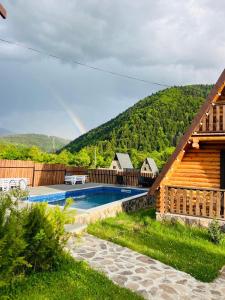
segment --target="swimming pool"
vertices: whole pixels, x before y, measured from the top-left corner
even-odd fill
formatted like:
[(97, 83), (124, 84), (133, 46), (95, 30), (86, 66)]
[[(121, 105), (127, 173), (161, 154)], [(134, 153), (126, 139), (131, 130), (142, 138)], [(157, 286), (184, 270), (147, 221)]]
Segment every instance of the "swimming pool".
[(29, 199), (30, 202), (47, 202), (48, 204), (55, 205), (64, 206), (66, 199), (71, 197), (75, 200), (71, 207), (73, 208), (87, 210), (93, 208), (113, 202), (120, 200), (124, 200), (129, 198), (129, 199), (147, 192), (143, 189), (131, 188), (109, 187), (101, 186), (100, 187), (86, 188), (78, 190), (69, 191), (52, 194), (36, 196), (30, 196)]

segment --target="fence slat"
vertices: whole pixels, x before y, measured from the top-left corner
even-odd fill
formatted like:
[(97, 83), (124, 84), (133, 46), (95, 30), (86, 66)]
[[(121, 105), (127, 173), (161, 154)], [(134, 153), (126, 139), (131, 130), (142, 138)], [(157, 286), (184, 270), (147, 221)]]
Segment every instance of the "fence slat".
[(198, 189), (196, 192), (196, 201), (195, 199), (196, 205), (196, 212), (195, 210), (196, 216), (199, 216), (200, 214), (200, 208), (199, 204), (200, 200), (199, 202), (200, 198), (200, 192)]
[(218, 192), (216, 192), (216, 217), (219, 218), (220, 218), (220, 214), (221, 202), (221, 194), (218, 190)]

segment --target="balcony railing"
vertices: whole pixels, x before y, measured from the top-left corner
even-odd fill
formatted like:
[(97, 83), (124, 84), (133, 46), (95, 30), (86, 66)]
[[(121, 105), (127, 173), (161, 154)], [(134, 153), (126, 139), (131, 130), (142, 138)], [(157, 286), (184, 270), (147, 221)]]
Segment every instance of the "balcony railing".
[(223, 132), (225, 135), (225, 105), (224, 103), (222, 104), (216, 104), (212, 106), (208, 114), (207, 114), (202, 118), (201, 123), (197, 129), (197, 131), (196, 129), (197, 134), (218, 133), (222, 134)]
[(171, 186), (165, 186), (162, 198), (162, 202), (160, 208), (160, 212), (169, 213), (180, 214), (192, 216), (204, 217), (221, 219), (225, 219), (225, 190), (213, 189), (203, 189), (194, 188)]

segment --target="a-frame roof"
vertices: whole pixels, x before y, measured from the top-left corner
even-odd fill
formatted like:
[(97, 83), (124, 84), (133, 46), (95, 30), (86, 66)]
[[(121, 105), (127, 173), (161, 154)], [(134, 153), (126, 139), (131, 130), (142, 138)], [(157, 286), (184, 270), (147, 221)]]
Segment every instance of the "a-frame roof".
[(120, 165), (122, 169), (133, 169), (133, 167), (129, 154), (125, 153), (116, 153), (115, 157), (114, 159), (118, 160)]
[(210, 108), (212, 103), (217, 100), (221, 93), (225, 85), (225, 69), (224, 69), (217, 82), (212, 89), (208, 96), (206, 100), (203, 104), (190, 126), (185, 133), (181, 139), (174, 152), (171, 156), (158, 177), (156, 179), (149, 191), (149, 195), (153, 195), (154, 193), (160, 185), (160, 184), (162, 180), (169, 170), (173, 164), (180, 152), (183, 151), (187, 144), (195, 129), (200, 123), (203, 116), (208, 112)]
[(0, 4), (0, 16), (5, 19), (7, 14), (7, 13), (4, 7)]
[(159, 172), (158, 168), (154, 160), (154, 159), (148, 157), (147, 159), (146, 157), (146, 160), (148, 164), (151, 169), (152, 173), (155, 175), (157, 175)]

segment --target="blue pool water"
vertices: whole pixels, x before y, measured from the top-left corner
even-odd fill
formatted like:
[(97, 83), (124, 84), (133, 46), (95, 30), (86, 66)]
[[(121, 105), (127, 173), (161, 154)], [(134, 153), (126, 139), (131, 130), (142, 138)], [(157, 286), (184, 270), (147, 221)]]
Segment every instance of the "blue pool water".
[(71, 197), (75, 200), (71, 207), (81, 209), (88, 209), (109, 203), (144, 193), (146, 192), (145, 190), (137, 189), (120, 188), (114, 187), (95, 187), (97, 188), (92, 188), (70, 191), (55, 194), (36, 196), (31, 196), (28, 201), (35, 202), (46, 202), (53, 205), (57, 205), (64, 206), (67, 198)]

